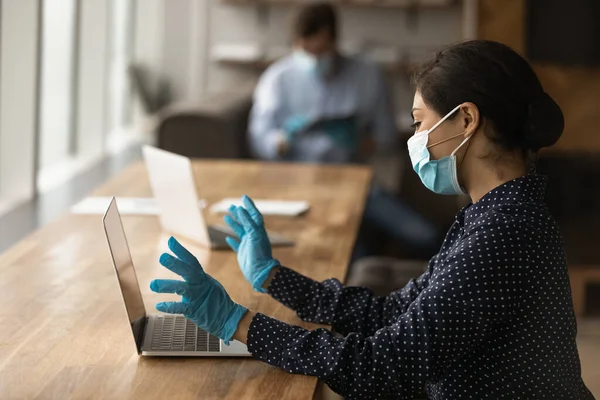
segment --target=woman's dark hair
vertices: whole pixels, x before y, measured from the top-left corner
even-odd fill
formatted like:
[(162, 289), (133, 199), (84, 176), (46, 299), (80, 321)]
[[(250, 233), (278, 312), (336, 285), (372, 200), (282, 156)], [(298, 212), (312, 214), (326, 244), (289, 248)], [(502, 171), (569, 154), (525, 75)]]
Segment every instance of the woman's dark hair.
[(323, 2), (310, 4), (300, 9), (293, 23), (293, 34), (295, 38), (307, 38), (312, 36), (325, 30), (329, 32), (329, 33), (334, 41), (337, 37), (337, 18), (335, 10), (331, 4)]
[(561, 109), (543, 89), (534, 71), (527, 61), (508, 46), (494, 41), (473, 40), (449, 46), (439, 52), (430, 60), (425, 62), (413, 75), (413, 83), (427, 105), (441, 115), (445, 115), (458, 105), (465, 102), (472, 102), (478, 107), (481, 117), (493, 127), (493, 132), (485, 132), (492, 141), (508, 150), (521, 150), (535, 153), (541, 148), (553, 145), (559, 138), (564, 128), (564, 119)]

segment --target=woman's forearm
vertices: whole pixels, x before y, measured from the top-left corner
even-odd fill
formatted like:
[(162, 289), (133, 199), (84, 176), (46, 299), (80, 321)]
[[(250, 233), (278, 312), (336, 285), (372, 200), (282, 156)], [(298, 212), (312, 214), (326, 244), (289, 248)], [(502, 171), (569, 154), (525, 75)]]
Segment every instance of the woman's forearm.
[(232, 338), (243, 343), (247, 345), (247, 338), (250, 325), (253, 319), (256, 314), (252, 310), (248, 310), (244, 315), (240, 321), (237, 329)]
[[(253, 318), (256, 314), (252, 311), (248, 310), (244, 315), (240, 321), (237, 329), (232, 338), (243, 343), (246, 344), (247, 342), (248, 331)], [(279, 270), (279, 267), (274, 267), (270, 272), (267, 278), (262, 287), (267, 290), (271, 283), (271, 282)]]
[(271, 270), (267, 278), (264, 283), (263, 282), (262, 288), (268, 291), (268, 289), (273, 279), (280, 269), (280, 267), (276, 267), (272, 269)]
[(280, 266), (268, 286), (268, 292), (271, 297), (285, 306), (295, 311), (300, 319), (307, 322), (321, 323), (332, 325), (334, 320), (335, 311), (342, 296), (343, 286), (337, 279), (330, 279), (323, 282), (316, 281), (290, 269), (283, 266)]

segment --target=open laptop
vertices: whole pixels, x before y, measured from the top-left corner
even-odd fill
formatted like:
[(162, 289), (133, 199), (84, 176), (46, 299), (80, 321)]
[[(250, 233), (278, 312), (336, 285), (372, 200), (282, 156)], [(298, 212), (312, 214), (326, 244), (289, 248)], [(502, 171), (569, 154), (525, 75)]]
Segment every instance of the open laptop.
[[(173, 233), (195, 241), (204, 246), (215, 249), (229, 248), (224, 238), (228, 236), (235, 237), (235, 233), (227, 226), (221, 225), (207, 226), (203, 213), (203, 208), (199, 206), (192, 166), (189, 158), (149, 146), (143, 146), (143, 154), (154, 197), (158, 208), (160, 220), (164, 229)], [(273, 246), (292, 246), (294, 242), (268, 231), (269, 240)]]
[(138, 281), (115, 199), (113, 198), (103, 218), (103, 224), (119, 285), (131, 327), (138, 354), (152, 356), (250, 356), (246, 345), (233, 339), (228, 347), (220, 339), (199, 328), (192, 322), (180, 315), (147, 315), (144, 305)]

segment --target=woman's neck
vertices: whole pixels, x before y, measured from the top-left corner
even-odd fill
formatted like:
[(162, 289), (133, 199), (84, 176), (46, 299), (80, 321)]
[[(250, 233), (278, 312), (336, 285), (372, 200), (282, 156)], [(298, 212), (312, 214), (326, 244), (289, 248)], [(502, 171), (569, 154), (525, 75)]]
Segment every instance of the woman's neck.
[(469, 166), (471, 168), (465, 168), (463, 178), (464, 186), (473, 203), (477, 202), (486, 194), (495, 188), (509, 181), (526, 175), (526, 168), (518, 163), (506, 163), (498, 162), (493, 164), (486, 160), (478, 159), (477, 165)]

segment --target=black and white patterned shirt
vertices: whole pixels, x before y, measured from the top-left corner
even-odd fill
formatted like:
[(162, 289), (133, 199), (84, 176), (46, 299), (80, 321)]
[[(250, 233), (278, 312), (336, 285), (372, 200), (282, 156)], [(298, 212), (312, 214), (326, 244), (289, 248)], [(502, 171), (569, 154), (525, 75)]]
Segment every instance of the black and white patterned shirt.
[(268, 289), (272, 297), (293, 310), (305, 321), (330, 324), (345, 337), (339, 338), (326, 329), (309, 330), (289, 325), (261, 314), (255, 315), (248, 333), (248, 348), (254, 357), (290, 372), (319, 377), (335, 391), (349, 399), (384, 398), (410, 399), (425, 386), (430, 399), (594, 399), (581, 378), (580, 363), (575, 340), (576, 327), (565, 257), (560, 234), (544, 203), (546, 180), (543, 176), (530, 175), (508, 182), (489, 192), (482, 199), (460, 211), (438, 254), (431, 259), (426, 273), (386, 297), (375, 297), (369, 289), (342, 286), (338, 280), (332, 279), (319, 283), (282, 266)]

